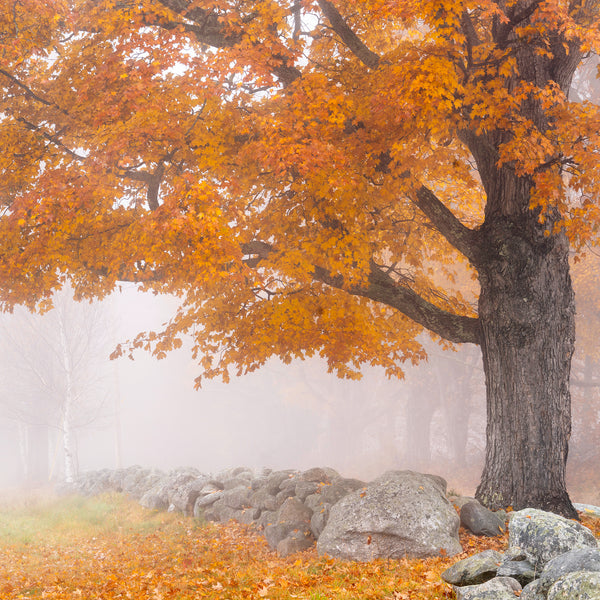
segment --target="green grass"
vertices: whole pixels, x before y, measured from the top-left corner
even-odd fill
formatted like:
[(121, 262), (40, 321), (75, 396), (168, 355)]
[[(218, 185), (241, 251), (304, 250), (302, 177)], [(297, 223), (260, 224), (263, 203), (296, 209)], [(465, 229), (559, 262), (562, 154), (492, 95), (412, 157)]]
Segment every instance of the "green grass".
[(133, 501), (119, 494), (107, 494), (92, 498), (86, 498), (78, 496), (57, 497), (53, 496), (40, 496), (17, 505), (7, 505), (0, 507), (0, 545), (13, 545), (30, 546), (48, 542), (59, 543), (78, 537), (88, 539), (92, 537), (109, 534), (122, 535), (136, 532), (146, 533), (160, 527), (166, 515), (151, 511), (145, 511), (141, 513)]

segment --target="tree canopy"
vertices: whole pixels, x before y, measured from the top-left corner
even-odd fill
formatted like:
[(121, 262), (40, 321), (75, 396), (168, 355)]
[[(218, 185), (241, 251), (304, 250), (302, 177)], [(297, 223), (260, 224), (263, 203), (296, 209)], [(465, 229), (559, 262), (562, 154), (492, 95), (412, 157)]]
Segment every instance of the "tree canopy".
[(382, 365), (396, 375), (402, 361), (422, 358), (418, 336), (425, 327), (448, 341), (478, 343), (477, 286), (470, 267), (485, 251), (477, 232), (487, 214), (511, 210), (493, 199), (493, 174), (499, 169), (532, 187), (531, 207), (540, 207), (540, 218), (560, 210), (550, 227), (564, 227), (576, 249), (595, 240), (600, 215), (597, 203), (599, 115), (596, 104), (568, 100), (571, 70), (562, 63), (577, 63), (599, 46), (597, 3), (553, 1), (515, 2), (268, 1), (106, 0), (66, 1), (6, 0), (0, 16), (2, 115), (0, 278), (3, 304), (40, 301), (68, 275), (81, 296), (105, 295), (121, 280), (136, 280), (155, 290), (183, 295), (183, 309), (161, 337), (136, 340), (139, 346), (149, 342), (159, 354), (179, 344), (180, 333), (192, 333), (204, 373), (226, 375), (231, 364), (241, 372), (258, 367), (272, 354), (284, 359), (316, 353), (326, 356), (332, 369), (351, 377), (363, 362)]

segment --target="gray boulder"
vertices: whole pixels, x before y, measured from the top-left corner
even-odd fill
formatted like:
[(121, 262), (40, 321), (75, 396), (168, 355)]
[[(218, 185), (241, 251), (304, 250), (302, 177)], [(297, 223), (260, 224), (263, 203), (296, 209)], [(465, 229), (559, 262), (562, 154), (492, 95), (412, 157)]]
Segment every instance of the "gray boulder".
[(221, 498), (224, 494), (223, 490), (218, 490), (207, 494), (201, 495), (197, 498), (195, 503), (195, 507), (203, 508), (212, 504)]
[(303, 481), (317, 483), (331, 483), (330, 474), (334, 477), (338, 473), (332, 474), (331, 470), (327, 470), (323, 468), (315, 467), (302, 472), (299, 474), (299, 478)]
[(250, 525), (254, 524), (259, 517), (260, 511), (250, 507), (251, 508), (245, 508), (240, 510), (237, 515), (233, 516), (232, 518), (241, 523), (245, 524)]
[(296, 475), (293, 475), (287, 479), (286, 479), (281, 482), (279, 487), (280, 491), (291, 491), (295, 493), (295, 489), (299, 480)]
[(267, 526), (272, 525), (277, 523), (277, 512), (268, 510), (263, 510), (258, 518), (255, 523), (256, 526), (259, 531), (263, 531)]
[(539, 573), (548, 561), (571, 550), (583, 548), (597, 548), (598, 544), (592, 532), (581, 524), (558, 515), (537, 509), (529, 508), (513, 513), (509, 523), (509, 550), (514, 551), (518, 549), (523, 552), (526, 557)]
[(596, 600), (600, 599), (600, 572), (579, 571), (570, 573), (566, 575), (553, 584), (548, 593), (547, 600)]
[(303, 534), (299, 535), (293, 533), (279, 542), (276, 547), (277, 552), (281, 557), (286, 557), (297, 552), (303, 551), (313, 547), (314, 545), (314, 539)]
[[(264, 534), (270, 547), (285, 555), (305, 549), (314, 545), (314, 538), (310, 530), (310, 520), (313, 512), (297, 498), (292, 497), (285, 500), (272, 521), (264, 527)], [(285, 544), (281, 543), (288, 540)]]
[(480, 504), (476, 499), (463, 504), (461, 509), (460, 516), (461, 525), (476, 535), (495, 537), (503, 534), (505, 527), (504, 520), (496, 514)]
[(148, 508), (158, 510), (181, 510), (181, 512), (189, 511), (188, 515), (193, 512), (193, 508), (196, 497), (200, 494), (201, 485), (199, 484), (197, 490), (189, 490), (193, 498), (187, 497), (187, 492), (184, 488), (189, 484), (197, 480), (201, 473), (195, 469), (186, 468), (173, 470), (167, 475), (160, 475), (158, 479), (154, 476), (150, 475), (146, 478), (146, 482), (155, 481), (154, 485), (147, 490), (141, 497), (140, 504)]
[(276, 494), (274, 498), (277, 506), (280, 507), (287, 499), (295, 496), (295, 485), (287, 486)]
[(332, 504), (325, 501), (320, 493), (315, 493), (317, 494), (312, 494), (307, 497), (304, 501), (305, 505), (309, 507), (313, 512), (317, 512), (321, 510), (324, 506), (329, 505), (329, 506)]
[(300, 500), (304, 501), (308, 496), (316, 493), (319, 489), (319, 484), (315, 482), (305, 481), (301, 480), (296, 483), (295, 488), (295, 494)]
[(570, 573), (583, 571), (592, 572), (600, 572), (600, 549), (596, 548), (579, 548), (581, 549), (572, 550), (556, 557), (547, 562), (539, 578), (541, 591), (547, 591), (558, 580)]
[[(501, 559), (494, 576), (492, 564), (486, 572), (486, 552), (462, 560), (442, 574), (442, 578), (455, 586), (456, 598), (460, 600), (482, 600), (487, 598), (495, 600), (509, 597), (507, 590), (502, 591), (498, 583), (514, 582), (523, 587), (520, 596), (521, 600), (600, 600), (600, 548), (591, 531), (579, 523), (554, 514), (535, 509), (524, 509), (513, 514), (509, 523), (509, 546), (503, 557), (489, 553), (490, 563), (496, 558)], [(464, 585), (477, 582), (480, 572), (482, 577), (490, 580), (479, 585)]]
[(253, 492), (250, 497), (250, 503), (253, 507), (258, 508), (262, 510), (267, 510), (272, 511), (277, 510), (278, 506), (277, 502), (274, 496), (270, 493), (266, 487), (261, 487)]
[(338, 502), (338, 501), (359, 488), (349, 488), (343, 481), (339, 483), (337, 482), (321, 486), (318, 492), (321, 502), (328, 503), (332, 505)]
[(462, 509), (463, 506), (469, 502), (477, 501), (472, 497), (452, 495), (448, 497), (450, 502), (458, 509)]
[(265, 526), (263, 533), (268, 544), (271, 549), (276, 550), (280, 542), (287, 538), (294, 527), (290, 524), (282, 523), (272, 523)]
[(245, 485), (238, 485), (232, 488), (227, 488), (224, 490), (220, 501), (227, 506), (231, 508), (239, 510), (252, 507), (251, 500), (252, 492), (251, 488)]
[(140, 469), (132, 469), (125, 474), (122, 480), (122, 488), (125, 493), (137, 500), (140, 500), (144, 494), (152, 488), (161, 480), (165, 477), (165, 474), (157, 470)]
[(328, 506), (327, 508), (323, 508), (317, 512), (313, 513), (310, 523), (310, 529), (315, 539), (319, 538), (327, 522), (329, 517), (329, 512), (330, 510)]
[(454, 586), (456, 600), (515, 600), (516, 596), (515, 592), (520, 592), (522, 588), (520, 584), (514, 579), (503, 577), (497, 577), (479, 585), (459, 587)]
[(259, 517), (259, 511), (250, 507), (240, 508), (235, 508), (225, 503), (223, 497), (204, 509), (202, 517), (208, 521), (215, 521), (224, 523), (230, 520), (235, 520), (241, 523), (249, 524)]
[(523, 590), (520, 597), (520, 600), (547, 600), (547, 594), (541, 590), (538, 578), (523, 587)]
[(285, 500), (278, 512), (278, 522), (295, 523), (302, 524), (306, 529), (309, 525), (312, 514), (312, 511), (301, 502), (298, 498), (293, 497)]
[(201, 489), (201, 495), (205, 495), (213, 493), (219, 491), (223, 491), (224, 487), (222, 483), (214, 480), (209, 480)]
[(254, 478), (254, 474), (252, 470), (244, 467), (237, 467), (239, 468), (229, 469), (219, 472), (213, 478), (220, 483), (224, 489), (231, 489), (240, 485), (250, 485), (251, 480)]
[(168, 496), (165, 489), (157, 488), (145, 492), (139, 501), (140, 505), (148, 509), (153, 510), (165, 511), (169, 508)]
[(233, 478), (227, 479), (222, 482), (224, 490), (230, 490), (239, 487), (250, 487), (252, 482), (248, 479), (241, 477), (231, 477)]
[(209, 507), (222, 497), (224, 491), (220, 490), (213, 493), (198, 497), (195, 502), (193, 512), (193, 516), (198, 519), (206, 519), (205, 510)]
[(588, 515), (591, 515), (596, 517), (600, 517), (600, 507), (598, 506), (587, 504), (578, 503), (574, 503), (573, 506), (579, 511)]
[(267, 476), (265, 481), (264, 486), (268, 493), (274, 496), (280, 491), (280, 487), (283, 482), (290, 479), (294, 476), (294, 471), (288, 470), (283, 471), (277, 471), (272, 473)]
[(468, 586), (481, 584), (495, 577), (498, 569), (502, 561), (502, 555), (498, 552), (494, 550), (487, 550), (459, 561), (442, 573), (441, 578), (448, 583), (458, 586)]
[(522, 560), (518, 561), (506, 561), (498, 567), (497, 576), (502, 577), (510, 577), (516, 579), (523, 586), (525, 586), (534, 580), (536, 576), (535, 570), (532, 564), (526, 560)]
[(177, 511), (189, 516), (193, 514), (196, 501), (200, 495), (203, 488), (206, 482), (206, 478), (200, 477), (192, 477), (190, 480), (169, 490), (168, 495), (168, 499), (171, 506)]
[(432, 477), (409, 471), (390, 471), (375, 480), (363, 490), (357, 490), (345, 496), (331, 508), (329, 519), (318, 540), (317, 547), (319, 554), (353, 560), (368, 561), (379, 557), (400, 558), (407, 556), (422, 558), (442, 554), (452, 556), (463, 551), (458, 539), (459, 519), (455, 510), (445, 497), (445, 484)]
[[(353, 478), (336, 477), (332, 483), (333, 487), (338, 489), (346, 494), (357, 490), (366, 487), (367, 483), (361, 480)], [(433, 476), (428, 476), (429, 477), (435, 477)]]

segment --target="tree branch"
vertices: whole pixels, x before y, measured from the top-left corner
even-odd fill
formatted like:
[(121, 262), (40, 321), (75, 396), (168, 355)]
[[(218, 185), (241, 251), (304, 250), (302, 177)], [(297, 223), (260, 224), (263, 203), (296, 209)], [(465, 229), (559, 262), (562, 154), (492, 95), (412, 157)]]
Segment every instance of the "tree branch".
[(461, 223), (456, 217), (437, 197), (431, 190), (422, 185), (416, 192), (416, 203), (420, 210), (424, 213), (439, 232), (445, 237), (448, 242), (460, 252), (474, 265), (479, 264), (480, 248), (479, 233), (475, 230), (470, 229)]
[(505, 48), (508, 42), (508, 38), (511, 31), (527, 19), (532, 16), (534, 12), (538, 9), (542, 2), (542, 0), (534, 0), (527, 6), (523, 8), (520, 12), (515, 14), (516, 6), (513, 9), (510, 14), (507, 14), (508, 22), (502, 23), (498, 23), (493, 29), (493, 37), (500, 48)]
[[(367, 286), (347, 286), (342, 275), (332, 276), (328, 270), (319, 266), (314, 266), (313, 276), (315, 280), (354, 295), (364, 297), (384, 304), (395, 309), (432, 332), (451, 342), (480, 344), (480, 328), (479, 319), (457, 315), (444, 310), (424, 299), (411, 289), (398, 284), (391, 276), (378, 267), (375, 263), (371, 261), (371, 268)], [(273, 248), (270, 244), (259, 241), (242, 244), (242, 251), (250, 257), (244, 260), (250, 267), (255, 267), (263, 260), (267, 259)]]
[(17, 117), (16, 120), (24, 125), (29, 129), (37, 133), (49, 142), (61, 149), (74, 158), (81, 161), (85, 160), (85, 156), (81, 156), (61, 142), (60, 137), (62, 130), (54, 134), (51, 134), (44, 130), (39, 126), (29, 121), (23, 117)]
[(330, 0), (318, 0), (318, 3), (323, 13), (329, 21), (331, 26), (351, 52), (366, 66), (374, 70), (379, 66), (380, 57), (366, 46), (348, 25), (344, 19)]
[[(163, 22), (158, 24), (165, 29), (173, 29), (177, 27), (182, 27), (187, 31), (194, 34), (199, 43), (218, 48), (228, 48), (234, 46), (242, 41), (244, 33), (230, 31), (223, 22), (222, 16), (214, 11), (192, 6), (189, 0), (157, 0), (163, 5), (192, 23)], [(300, 77), (302, 73), (292, 65), (288, 64), (284, 55), (275, 53), (271, 58), (271, 69), (273, 73), (284, 85), (288, 85)], [(255, 18), (252, 15), (249, 19)]]
[(356, 286), (346, 287), (342, 276), (332, 277), (327, 270), (320, 267), (315, 267), (314, 278), (331, 286), (346, 291), (351, 294), (364, 297), (382, 303), (395, 309), (432, 332), (451, 342), (480, 344), (480, 328), (479, 319), (457, 315), (444, 310), (429, 302), (411, 289), (400, 285), (371, 261), (371, 270), (367, 287), (360, 287)]
[(194, 33), (199, 41), (210, 46), (222, 48), (232, 46), (239, 42), (242, 38), (241, 34), (236, 34), (227, 31), (222, 22), (219, 15), (213, 10), (203, 9), (198, 7), (194, 7), (188, 0), (158, 0), (159, 3), (168, 8), (175, 13), (194, 23), (193, 25), (182, 23), (171, 23), (173, 22), (160, 23), (161, 27), (169, 29), (179, 26), (181, 26)]
[(158, 196), (165, 169), (165, 161), (171, 158), (171, 153), (165, 157), (159, 160), (156, 168), (153, 172), (123, 169), (124, 172), (117, 174), (121, 178), (144, 182), (147, 186), (147, 198), (149, 209), (153, 211), (158, 209), (160, 205)]
[(244, 255), (248, 255), (248, 258), (244, 259), (244, 261), (249, 267), (254, 268), (263, 260), (268, 258), (269, 254), (273, 251), (273, 247), (269, 243), (256, 240), (251, 242), (241, 244), (241, 249)]
[(13, 75), (5, 70), (0, 68), (0, 74), (7, 78), (24, 91), (28, 96), (37, 101), (47, 106), (54, 106), (53, 102), (47, 100), (43, 98), (34, 92), (26, 85)]

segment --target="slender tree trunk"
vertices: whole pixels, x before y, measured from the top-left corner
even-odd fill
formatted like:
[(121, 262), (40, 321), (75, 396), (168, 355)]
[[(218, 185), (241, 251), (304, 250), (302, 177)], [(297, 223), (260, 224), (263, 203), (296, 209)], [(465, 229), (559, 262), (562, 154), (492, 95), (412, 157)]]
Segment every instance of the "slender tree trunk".
[(429, 469), (431, 465), (431, 425), (432, 419), (439, 402), (438, 398), (434, 398), (434, 392), (429, 387), (421, 394), (413, 392), (408, 400), (406, 427), (406, 454), (408, 462), (414, 469)]
[(481, 290), (479, 309), (483, 335), (482, 345), (487, 394), (487, 445), (484, 471), (476, 496), (489, 508), (511, 507), (515, 509), (533, 506), (573, 517), (577, 516), (566, 491), (565, 476), (570, 425), (569, 375), (575, 335), (574, 316), (574, 297), (569, 272), (567, 240), (563, 234), (544, 235), (544, 229), (533, 216), (529, 219), (496, 218), (486, 222), (484, 233), (493, 249), (480, 273)]
[(66, 483), (73, 483), (76, 473), (76, 468), (74, 444), (73, 431), (73, 411), (75, 398), (74, 396), (73, 371), (72, 362), (65, 330), (65, 325), (61, 316), (60, 319), (60, 335), (63, 367), (65, 376), (65, 386), (62, 410), (63, 450), (64, 454), (64, 475)]
[(72, 407), (73, 403), (72, 396), (72, 392), (68, 390), (63, 409), (63, 420), (62, 424), (63, 436), (64, 470), (65, 482), (72, 483), (75, 477), (76, 471), (74, 444), (74, 439), (72, 427)]

